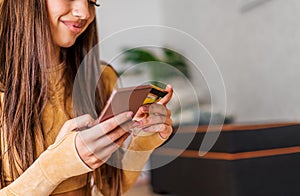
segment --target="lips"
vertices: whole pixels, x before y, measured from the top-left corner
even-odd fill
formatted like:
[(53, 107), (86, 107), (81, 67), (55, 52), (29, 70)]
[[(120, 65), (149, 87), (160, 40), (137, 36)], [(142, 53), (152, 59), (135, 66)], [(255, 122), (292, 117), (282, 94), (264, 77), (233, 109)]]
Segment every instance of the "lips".
[(67, 21), (62, 21), (62, 23), (63, 23), (67, 26), (70, 31), (76, 34), (81, 32), (82, 28), (83, 28), (84, 24), (83, 22)]

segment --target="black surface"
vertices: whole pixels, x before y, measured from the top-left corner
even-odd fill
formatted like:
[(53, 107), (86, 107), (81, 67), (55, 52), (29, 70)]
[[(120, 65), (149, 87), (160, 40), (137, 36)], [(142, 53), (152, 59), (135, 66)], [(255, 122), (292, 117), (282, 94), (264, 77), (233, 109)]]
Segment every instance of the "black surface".
[[(294, 154), (260, 158), (231, 161), (212, 160), (202, 159), (178, 158), (167, 165), (157, 169), (151, 170), (153, 191), (159, 193), (168, 193), (180, 196), (267, 196), (300, 196), (300, 153)], [(151, 158), (151, 162), (159, 161), (162, 157), (156, 155)]]
[[(236, 160), (231, 161), (197, 158), (178, 157), (168, 164), (164, 166), (151, 171), (153, 190), (158, 193), (168, 193), (180, 196), (296, 196), (300, 196), (300, 153), (295, 153), (291, 154)], [(259, 150), (282, 148), (294, 146), (300, 146), (300, 125), (293, 125), (289, 126), (243, 131), (223, 131), (211, 151), (232, 153), (239, 152), (249, 152)], [(162, 148), (166, 147), (181, 148), (180, 143), (192, 135), (180, 133), (180, 135), (172, 138), (172, 142), (166, 143)], [(205, 133), (197, 133), (188, 147), (189, 150), (194, 150), (198, 151)], [(157, 165), (157, 163), (170, 158), (169, 156), (164, 156), (153, 153), (150, 160), (152, 165)]]
[[(279, 148), (285, 147), (300, 146), (300, 125), (291, 125), (288, 126), (269, 128), (253, 130), (244, 130), (240, 131), (238, 130), (221, 132), (219, 137), (215, 144), (210, 151), (213, 152), (227, 152), (229, 153), (244, 152), (260, 150)], [(165, 145), (166, 147), (182, 149), (186, 143), (185, 141), (189, 139), (189, 138), (193, 138), (187, 148), (191, 150), (199, 150), (202, 141), (204, 137), (205, 133), (177, 133), (175, 137), (172, 138), (172, 142)], [(216, 134), (214, 133), (206, 133), (209, 134)], [(188, 127), (187, 129), (193, 129)]]

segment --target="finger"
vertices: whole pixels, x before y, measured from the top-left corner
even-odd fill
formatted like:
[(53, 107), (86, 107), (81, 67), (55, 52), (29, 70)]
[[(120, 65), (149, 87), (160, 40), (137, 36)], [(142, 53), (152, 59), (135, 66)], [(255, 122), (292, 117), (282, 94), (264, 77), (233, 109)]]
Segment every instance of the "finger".
[(93, 169), (95, 169), (99, 167), (99, 166), (103, 164), (103, 162), (94, 154), (95, 150), (94, 148), (92, 149), (93, 146), (87, 144), (83, 138), (82, 137), (82, 132), (79, 132), (77, 135), (75, 144), (76, 146), (77, 151), (80, 157), (87, 165)]
[(125, 134), (115, 142), (120, 148), (124, 142), (130, 135), (130, 133), (127, 133)]
[(165, 89), (168, 93), (166, 96), (161, 99), (158, 103), (164, 105), (165, 105), (171, 100), (173, 93), (173, 89), (171, 85), (169, 84), (168, 84)]
[(88, 114), (86, 114), (81, 116), (80, 116), (66, 121), (64, 124), (62, 128), (63, 128), (71, 130), (83, 128), (92, 126), (92, 124), (93, 124), (95, 120)]
[(100, 142), (101, 140), (101, 145), (105, 146), (105, 147), (112, 144), (113, 143), (114, 143), (124, 136), (124, 135), (128, 133), (128, 132), (119, 127), (114, 130), (110, 132), (106, 135), (99, 139)]
[(115, 142), (114, 142), (109, 145), (104, 149), (104, 153), (108, 154), (111, 153), (111, 154), (117, 150), (117, 149), (121, 147), (121, 146), (128, 137), (130, 135), (129, 133), (125, 133), (124, 135)]
[(94, 155), (100, 160), (104, 162), (106, 162), (116, 150), (120, 148), (120, 147), (123, 143), (128, 137), (131, 134), (127, 133), (123, 135), (117, 142), (113, 143), (112, 143)]
[(135, 116), (135, 119), (140, 118), (142, 118), (148, 115), (149, 111), (150, 104), (146, 104), (148, 105), (144, 105), (139, 108)]
[(130, 121), (119, 126), (123, 131), (129, 133), (131, 129), (137, 127), (141, 125), (142, 124), (138, 121), (132, 120), (134, 121)]
[(108, 133), (115, 129), (121, 124), (128, 121), (129, 120), (131, 120), (132, 112), (124, 112), (103, 122), (96, 125), (89, 129), (85, 130), (83, 136), (86, 141), (95, 141), (104, 136)]
[(165, 139), (169, 138), (173, 131), (173, 128), (170, 126), (166, 126), (164, 130), (160, 132), (159, 133), (162, 138)]
[(100, 123), (94, 127), (97, 129), (103, 130), (103, 133), (106, 134), (118, 127), (120, 125), (132, 119), (133, 112), (124, 112), (101, 123)]
[(84, 160), (84, 162), (88, 164), (91, 168), (96, 168), (108, 160), (113, 153), (118, 149), (130, 134), (126, 133), (115, 142), (110, 141), (107, 145), (104, 146), (104, 141), (103, 139), (107, 140), (108, 136), (97, 141), (96, 143), (94, 142), (90, 142), (87, 144), (85, 138), (84, 140), (81, 136), (81, 131), (76, 139), (77, 145), (77, 149), (79, 152), (80, 157)]
[(164, 130), (169, 125), (163, 124), (154, 124), (156, 125), (152, 125), (142, 129), (143, 131), (148, 132), (154, 133), (155, 132), (160, 132)]
[(65, 135), (74, 130), (78, 130), (82, 128), (90, 127), (95, 121), (89, 114), (85, 114), (85, 115), (80, 116), (66, 121), (58, 134), (55, 140), (55, 142), (58, 141), (65, 136)]
[(152, 115), (147, 118), (143, 119), (139, 121), (138, 120), (139, 125), (135, 127), (141, 128), (145, 128), (156, 124), (161, 124), (172, 125), (172, 119), (165, 116), (158, 115), (160, 116), (154, 115)]
[(169, 137), (172, 134), (173, 130), (171, 126), (164, 124), (158, 124), (160, 125), (155, 125), (148, 127), (142, 130), (145, 132), (154, 133), (159, 133), (161, 137), (165, 139)]
[(166, 106), (159, 104), (154, 104), (156, 103), (152, 104), (151, 104), (149, 108), (149, 115), (157, 115), (170, 116), (171, 114), (171, 113), (166, 107)]
[[(92, 141), (96, 141), (97, 139), (97, 143), (101, 143), (101, 147), (104, 147), (110, 145), (110, 144), (115, 142), (121, 138), (124, 134), (129, 133), (131, 128), (139, 126), (140, 124), (139, 122), (131, 121), (130, 121), (119, 126), (113, 130), (106, 134), (105, 134), (103, 130), (99, 130), (96, 137), (95, 134), (90, 134), (88, 140)], [(85, 138), (87, 139), (86, 136)]]
[(110, 132), (105, 136), (102, 137), (104, 137), (104, 141), (102, 141), (102, 144), (105, 146), (109, 145), (114, 142), (116, 142), (126, 134), (130, 134), (131, 131), (129, 131), (133, 128), (140, 126), (140, 123), (135, 121), (131, 121), (126, 123), (118, 127), (114, 130)]

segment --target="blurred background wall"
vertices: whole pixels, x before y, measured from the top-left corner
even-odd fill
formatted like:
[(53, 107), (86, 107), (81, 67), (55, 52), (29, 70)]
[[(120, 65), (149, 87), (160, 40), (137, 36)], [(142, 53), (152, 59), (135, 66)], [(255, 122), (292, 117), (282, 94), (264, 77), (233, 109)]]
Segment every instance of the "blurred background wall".
[[(129, 0), (125, 1), (109, 0), (103, 0), (98, 11), (98, 21), (100, 39), (106, 39), (118, 31), (141, 25), (163, 25), (176, 28), (189, 34), (204, 44), (214, 58), (220, 69), (224, 80), (227, 96), (227, 112), (234, 117), (235, 122), (259, 122), (282, 121), (295, 121), (300, 119), (300, 94), (299, 89), (300, 77), (300, 0), (270, 0), (256, 4), (258, 0), (181, 0)], [(118, 52), (125, 44), (120, 42), (113, 42), (101, 53), (104, 57)], [(185, 42), (174, 39), (172, 44), (177, 48), (184, 46)], [(203, 85), (194, 75), (194, 87), (200, 89)], [(202, 100), (209, 100), (209, 93), (204, 87)], [(159, 35), (162, 42), (166, 36), (163, 32)], [(181, 54), (188, 54), (194, 51), (184, 50)], [(219, 89), (214, 89), (217, 96)]]

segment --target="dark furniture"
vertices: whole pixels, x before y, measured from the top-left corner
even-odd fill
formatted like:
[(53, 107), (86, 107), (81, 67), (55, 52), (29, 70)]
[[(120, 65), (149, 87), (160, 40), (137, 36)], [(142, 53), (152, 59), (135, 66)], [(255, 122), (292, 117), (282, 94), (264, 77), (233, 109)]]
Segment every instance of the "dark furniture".
[[(300, 195), (300, 123), (284, 123), (280, 124), (248, 125), (224, 125), (217, 141), (213, 147), (203, 158), (198, 155), (199, 148), (207, 129), (206, 125), (197, 127), (188, 126), (181, 128), (176, 132), (177, 138), (172, 143), (168, 142), (156, 150), (151, 157), (151, 164), (155, 165), (170, 158), (176, 158), (166, 165), (158, 168), (151, 171), (151, 182), (154, 192), (159, 193), (167, 193), (179, 196), (293, 196)], [(179, 157), (175, 157), (175, 151), (182, 148), (181, 141), (188, 137), (193, 137), (192, 141)], [(212, 129), (206, 134), (214, 134)], [(196, 128), (196, 134), (193, 133)]]

